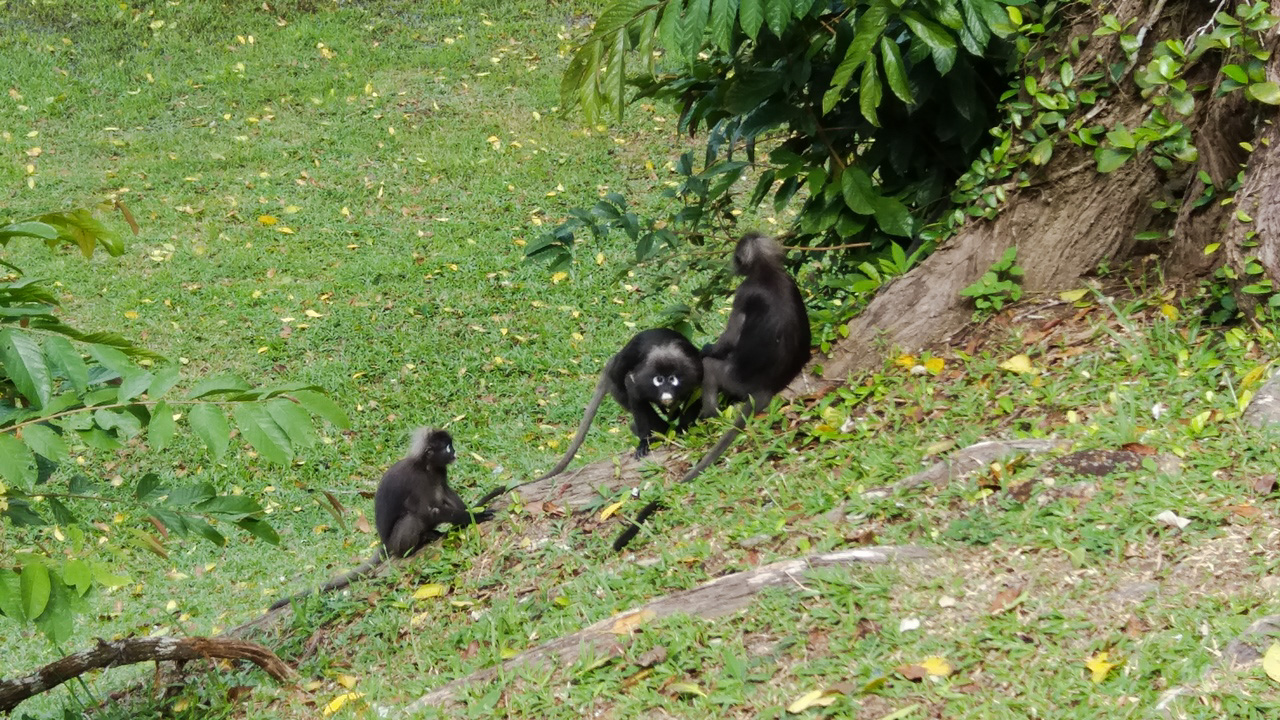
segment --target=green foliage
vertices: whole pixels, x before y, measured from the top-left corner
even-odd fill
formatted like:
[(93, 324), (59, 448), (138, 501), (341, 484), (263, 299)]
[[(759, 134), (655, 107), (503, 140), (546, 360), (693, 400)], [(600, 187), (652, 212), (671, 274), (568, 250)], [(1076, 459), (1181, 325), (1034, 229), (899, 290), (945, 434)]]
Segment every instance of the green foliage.
[(1001, 310), (1006, 303), (1018, 300), (1022, 296), (1021, 279), (1024, 270), (1015, 263), (1017, 247), (1010, 247), (1003, 254), (977, 281), (963, 289), (960, 294), (973, 299), (977, 309), (976, 315), (985, 315)]
[[(211, 484), (167, 485), (155, 473), (144, 473), (129, 493), (121, 483), (100, 483), (87, 463), (76, 466), (94, 451), (118, 452), (145, 439), (152, 453), (159, 453), (172, 440), (184, 410), (188, 426), (218, 456), (226, 450), (232, 437), (227, 409), (242, 438), (263, 458), (283, 465), (293, 461), (295, 447), (309, 447), (315, 442), (310, 413), (346, 427), (346, 416), (312, 385), (298, 383), (256, 388), (231, 375), (203, 380), (184, 395), (173, 390), (182, 381), (179, 369), (114, 332), (80, 332), (57, 319), (57, 296), (44, 282), (24, 277), (20, 268), (5, 261), (8, 274), (0, 278), (0, 517), (19, 530), (15, 538), (36, 538), (41, 529), (53, 528), (72, 542), (70, 554), (35, 550), (19, 553), (15, 566), (0, 570), (0, 613), (16, 622), (32, 622), (55, 644), (68, 639), (84, 597), (93, 589), (126, 583), (101, 556), (111, 548), (91, 541), (106, 512), (131, 520), (121, 541), (167, 558), (165, 536), (198, 537), (223, 546), (227, 539), (216, 526), (224, 522), (272, 544), (279, 540), (256, 499), (217, 493)], [(0, 247), (17, 238), (36, 238), (51, 246), (73, 244), (88, 258), (98, 248), (120, 256), (124, 245), (85, 210), (42, 215), (0, 226)], [(161, 532), (157, 534), (141, 529), (144, 522)]]
[[(990, 0), (812, 2), (808, 0), (666, 0), (626, 0), (612, 4), (574, 55), (562, 81), (562, 101), (567, 107), (580, 106), (591, 119), (608, 110), (620, 113), (627, 99), (627, 72), (638, 97), (672, 100), (680, 110), (679, 131), (707, 133), (703, 153), (686, 152), (675, 165), (679, 181), (665, 192), (669, 209), (650, 219), (617, 214), (622, 202), (607, 197), (608, 213), (581, 211), (528, 248), (529, 257), (548, 259), (558, 268), (568, 262), (577, 233), (585, 228), (596, 234), (622, 228), (636, 242), (638, 261), (665, 247), (699, 246), (709, 237), (730, 236), (744, 205), (757, 208), (769, 198), (774, 212), (795, 209), (798, 220), (788, 230), (799, 246), (856, 248), (842, 259), (840, 271), (881, 259), (892, 245), (907, 247), (943, 208), (952, 184), (972, 163), (995, 119), (996, 94), (1020, 56), (1017, 30), (1003, 4)], [(1027, 15), (1039, 15), (1038, 4), (1023, 5)], [(740, 181), (749, 182), (751, 188), (738, 198)]]

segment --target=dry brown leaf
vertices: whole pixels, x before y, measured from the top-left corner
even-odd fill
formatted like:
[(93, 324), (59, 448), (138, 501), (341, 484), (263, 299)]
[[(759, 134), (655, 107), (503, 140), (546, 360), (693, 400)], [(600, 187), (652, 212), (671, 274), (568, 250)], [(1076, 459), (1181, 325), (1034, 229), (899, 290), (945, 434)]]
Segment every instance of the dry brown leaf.
[(1150, 446), (1141, 443), (1131, 442), (1122, 445), (1120, 449), (1144, 456), (1153, 456), (1157, 454), (1157, 450)]
[(1005, 612), (1015, 606), (1024, 589), (1023, 585), (1019, 584), (1004, 589), (995, 596), (989, 606), (988, 611), (990, 615), (996, 615)]
[(928, 674), (927, 670), (922, 666), (915, 663), (910, 665), (903, 665), (895, 668), (894, 672), (898, 673), (908, 680), (917, 682), (923, 680)]
[(1255, 492), (1261, 495), (1269, 495), (1275, 490), (1278, 476), (1274, 473), (1268, 473), (1257, 478), (1253, 483), (1253, 488)]
[(668, 656), (668, 650), (663, 646), (657, 646), (645, 652), (637, 659), (636, 664), (642, 668), (650, 668), (667, 660)]

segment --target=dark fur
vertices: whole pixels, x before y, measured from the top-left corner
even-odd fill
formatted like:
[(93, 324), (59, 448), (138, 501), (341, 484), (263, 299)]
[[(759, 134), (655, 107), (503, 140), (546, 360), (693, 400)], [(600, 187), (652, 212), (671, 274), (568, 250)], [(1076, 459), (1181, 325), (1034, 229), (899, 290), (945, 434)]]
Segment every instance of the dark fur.
[[(610, 358), (601, 374), (593, 395), (585, 409), (576, 434), (562, 458), (549, 472), (538, 478), (507, 487), (496, 488), (482, 498), (478, 505), (482, 506), (509, 490), (556, 476), (565, 470), (582, 444), (605, 394), (610, 394), (621, 407), (633, 416), (632, 429), (638, 439), (635, 457), (647, 456), (653, 435), (667, 432), (674, 418), (677, 431), (683, 431), (697, 418), (698, 406), (690, 401), (691, 395), (703, 382), (703, 366), (698, 351), (687, 338), (675, 330), (659, 328), (641, 331)], [(665, 391), (671, 398), (664, 404), (659, 397)], [(673, 377), (677, 384), (669, 383)]]
[[(702, 418), (718, 414), (718, 394), (723, 393), (729, 400), (742, 403), (733, 425), (716, 444), (679, 482), (692, 481), (721, 456), (743, 428), (751, 415), (768, 407), (774, 396), (796, 377), (811, 357), (811, 334), (806, 308), (795, 282), (782, 266), (782, 252), (775, 240), (758, 233), (748, 233), (739, 240), (733, 258), (734, 272), (745, 277), (736, 290), (726, 328), (717, 341), (703, 348), (703, 379)], [(658, 508), (656, 501), (644, 507), (638, 516), (614, 541), (614, 550), (621, 550), (637, 533), (641, 522)]]
[[(385, 472), (376, 491), (374, 501), (375, 523), (383, 545), (370, 559), (355, 569), (320, 586), (318, 592), (326, 592), (344, 587), (365, 575), (387, 558), (399, 558), (411, 554), (442, 535), (434, 528), (445, 521), (459, 527), (490, 519), (493, 514), (488, 512), (471, 513), (460, 497), (448, 484), (446, 467), (456, 459), (451, 436), (447, 431), (423, 428), (417, 431), (408, 454)], [(310, 595), (310, 590), (273, 602), (271, 610)]]

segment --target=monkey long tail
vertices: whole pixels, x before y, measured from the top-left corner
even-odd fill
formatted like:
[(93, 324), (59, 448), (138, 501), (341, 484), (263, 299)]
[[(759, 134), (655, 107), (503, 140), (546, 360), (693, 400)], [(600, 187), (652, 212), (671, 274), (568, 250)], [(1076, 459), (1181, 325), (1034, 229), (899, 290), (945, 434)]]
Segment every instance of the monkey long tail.
[(575, 435), (564, 455), (556, 465), (547, 473), (537, 478), (512, 485), (495, 488), (486, 494), (476, 503), (476, 507), (483, 507), (497, 497), (517, 488), (553, 477), (563, 472), (568, 466), (583, 443), (586, 435), (610, 384), (607, 367), (601, 374), (593, 395), (585, 408), (583, 417)]
[(343, 588), (364, 576), (383, 562), (386, 558), (386, 548), (380, 546), (373, 556), (361, 565), (346, 573), (330, 580), (317, 588), (312, 590), (306, 590), (278, 600), (270, 606), (270, 610), (274, 610), (306, 597), (314, 593), (324, 593)]
[[(739, 414), (733, 425), (721, 438), (717, 443), (679, 482), (684, 483), (691, 481), (699, 475), (708, 467), (716, 462), (743, 429), (753, 411), (753, 405), (750, 399), (741, 404)], [(621, 551), (638, 534), (640, 527), (662, 504), (658, 501), (652, 501), (641, 509), (634, 519), (614, 541), (613, 548), (615, 552)]]

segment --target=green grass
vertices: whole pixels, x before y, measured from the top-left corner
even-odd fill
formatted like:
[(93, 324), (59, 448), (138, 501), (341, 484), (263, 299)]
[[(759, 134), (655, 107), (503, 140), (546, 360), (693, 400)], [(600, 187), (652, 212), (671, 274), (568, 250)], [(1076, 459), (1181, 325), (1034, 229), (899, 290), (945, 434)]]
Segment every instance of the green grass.
[[(385, 580), (309, 601), (267, 642), (300, 670), (303, 690), (277, 689), (256, 670), (200, 668), (166, 700), (132, 699), (106, 717), (313, 717), (352, 680), (363, 696), (336, 717), (373, 716), (372, 706), (399, 707), (441, 684), (665, 594), (784, 557), (872, 542), (931, 546), (937, 561), (815, 573), (717, 622), (675, 617), (644, 627), (620, 658), (585, 657), (566, 669), (529, 670), (465, 691), (466, 707), (437, 709), (441, 716), (779, 717), (803, 693), (842, 684), (848, 693), (806, 715), (876, 718), (916, 705), (906, 717), (1147, 717), (1163, 691), (1196, 678), (1251, 620), (1275, 611), (1274, 498), (1257, 496), (1251, 485), (1280, 461), (1275, 437), (1240, 425), (1241, 400), (1277, 348), (1272, 329), (1201, 328), (1191, 300), (1173, 320), (1155, 294), (1119, 292), (1114, 303), (1089, 296), (1075, 307), (1038, 297), (1042, 310), (983, 334), (969, 350), (941, 350), (942, 372), (918, 374), (894, 361), (821, 398), (784, 407), (752, 423), (735, 451), (693, 486), (676, 489), (624, 558), (608, 550), (619, 521), (519, 507), (480, 529), (451, 535)], [(285, 542), (279, 549), (236, 535), (227, 549), (171, 538), (169, 559), (126, 548), (115, 558), (135, 582), (98, 597), (67, 651), (114, 634), (211, 633), (251, 618), (279, 595), (316, 583), (371, 553), (376, 536), (355, 530), (356, 513), (372, 513), (366, 494), (418, 424), (448, 424), (462, 450), (453, 477), (465, 496), (549, 467), (562, 449), (606, 357), (637, 329), (653, 324), (683, 290), (644, 293), (646, 276), (624, 277), (632, 249), (618, 241), (591, 241), (562, 283), (522, 262), (522, 244), (606, 187), (649, 202), (674, 145), (662, 108), (637, 110), (622, 127), (602, 131), (556, 113), (558, 73), (592, 3), (423, 3), (290, 5), (270, 14), (251, 3), (158, 4), (140, 12), (82, 0), (72, 6), (9, 2), (0, 34), (0, 61), (20, 98), (0, 97), (0, 207), (13, 216), (119, 198), (144, 226), (119, 260), (13, 246), (4, 257), (63, 284), (68, 316), (83, 327), (115, 328), (184, 363), (192, 377), (231, 370), (253, 381), (304, 380), (325, 386), (354, 419), (350, 433), (325, 428), (326, 442), (298, 466), (282, 469), (239, 454), (213, 462), (189, 438), (163, 454), (77, 452), (102, 481), (155, 470), (261, 496)], [(1181, 460), (1178, 473), (1145, 467), (1098, 478), (1052, 476), (1034, 458), (888, 496), (872, 493), (975, 441), (1011, 437), (1065, 437), (1090, 450), (1136, 443)], [(1255, 668), (1224, 675), (1179, 707), (1191, 717), (1268, 717), (1280, 702), (1273, 684)], [(0, 619), (0, 675), (13, 676), (61, 654)], [(630, 447), (625, 420), (611, 405), (578, 456), (584, 463)], [(936, 654), (954, 666), (951, 677), (912, 683), (894, 670)], [(138, 667), (89, 678), (97, 698), (150, 675)], [(1121, 664), (1095, 685), (1083, 663), (1102, 650)], [(4, 531), (0, 550), (7, 555), (34, 541), (59, 548), (52, 533), (35, 538)], [(332, 490), (348, 508), (345, 529), (323, 508), (317, 489)], [(21, 707), (46, 716), (68, 700), (65, 688)], [(1037, 374), (1014, 374), (1000, 364), (1026, 352)], [(1153, 520), (1166, 509), (1193, 520), (1182, 532)], [(1022, 589), (1015, 608), (992, 611), (993, 600), (1007, 588)], [(681, 440), (697, 453), (720, 428), (710, 426)], [(426, 582), (448, 587), (445, 598), (411, 597)], [(667, 659), (642, 669), (638, 658), (661, 645)], [(641, 502), (663, 493), (657, 479), (642, 485)], [(1025, 503), (1004, 490), (1034, 480)], [(255, 689), (236, 703), (226, 693), (241, 684)]]

